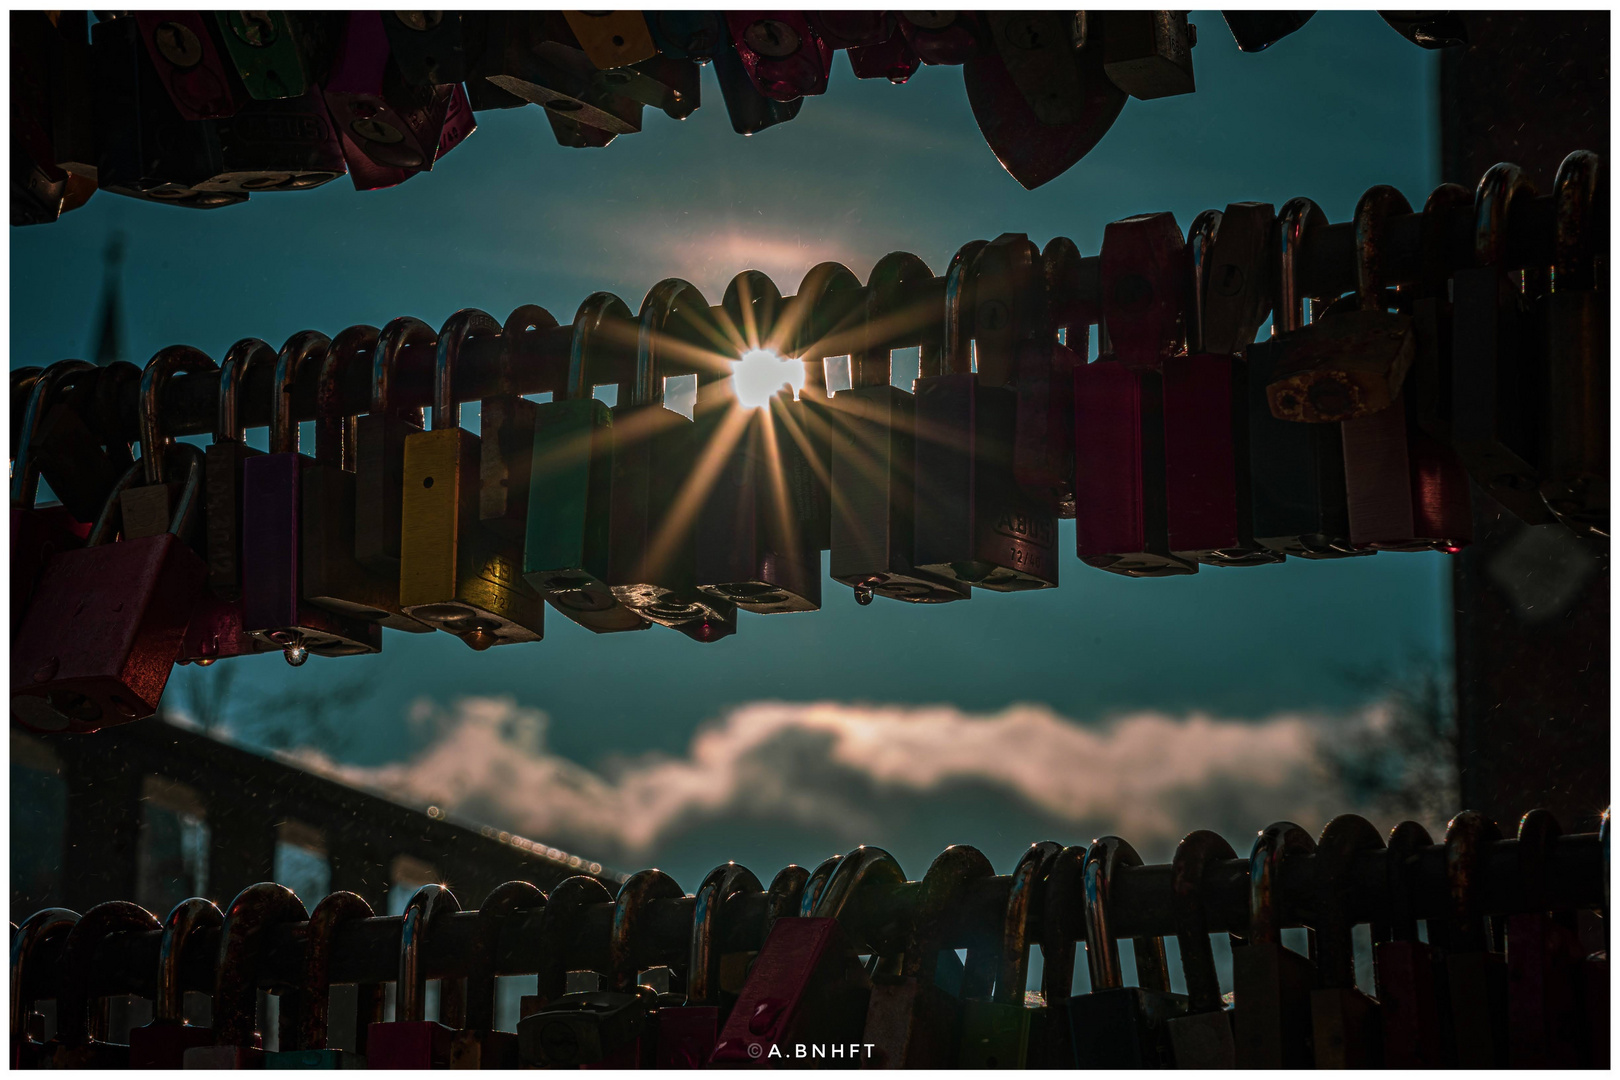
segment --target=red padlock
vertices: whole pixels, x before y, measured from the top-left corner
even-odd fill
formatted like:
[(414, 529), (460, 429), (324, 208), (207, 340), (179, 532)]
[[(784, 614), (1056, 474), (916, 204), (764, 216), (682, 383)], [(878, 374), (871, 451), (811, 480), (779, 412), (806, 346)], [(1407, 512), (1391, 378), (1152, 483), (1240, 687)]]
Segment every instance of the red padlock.
[(801, 12), (771, 12), (727, 11), (726, 18), (736, 50), (749, 77), (764, 96), (775, 101), (789, 102), (805, 96), (825, 94), (833, 51)]
[(886, 40), (873, 44), (848, 48), (848, 56), (853, 72), (858, 79), (884, 78), (896, 85), (905, 84), (921, 65), (921, 58), (897, 26)]
[(177, 502), (169, 533), (110, 544), (121, 493), (143, 475), (139, 462), (125, 474), (108, 500), (85, 548), (56, 554), (43, 570), (32, 604), (14, 640), (12, 655), (12, 719), (34, 730), (88, 732), (153, 715), (176, 660), (192, 611), (205, 586), (206, 564), (175, 535), (186, 530), (198, 501), (202, 478), (202, 453), (184, 444), (175, 449), (191, 461), (188, 479)]
[(140, 33), (157, 73), (181, 117), (188, 122), (232, 117), (241, 107), (245, 94), (214, 41), (210, 15), (201, 12), (143, 11), (134, 14)]
[(349, 12), (343, 39), (323, 89), (327, 106), (342, 137), (344, 155), (358, 191), (399, 183), (420, 171), (430, 171), (438, 155), (452, 94), (451, 86), (431, 87), (406, 83), (393, 57), (380, 10)]
[(35, 1069), (44, 1066), (43, 1044), (30, 1039), (29, 1031), (36, 1014), (33, 1007), (41, 971), (45, 961), (58, 957), (68, 934), (80, 918), (78, 913), (66, 908), (47, 908), (34, 913), (13, 930), (11, 944), (10, 1019), (10, 1068), (15, 1069)]
[(258, 972), (264, 953), (266, 932), (278, 924), (307, 922), (308, 912), (293, 891), (273, 882), (260, 882), (245, 888), (230, 901), (220, 933), (213, 1000), (214, 1044), (186, 1049), (183, 1056), (185, 1069), (263, 1069), (262, 1038), (257, 1030)]
[[(442, 1022), (425, 1019), (426, 976), (419, 960), (423, 943), (434, 922), (461, 909), (453, 893), (443, 885), (432, 883), (421, 886), (407, 903), (401, 935), (401, 949), (395, 1000), (395, 1021), (370, 1024), (367, 1046), (370, 1069), (419, 1069), (444, 1068), (449, 1064), (450, 1046), (456, 1029)], [(441, 1002), (446, 1003), (456, 996), (448, 985), (441, 984)]]
[(56, 966), (57, 1027), (55, 1037), (41, 1047), (41, 1057), (55, 1069), (129, 1069), (130, 1046), (108, 1043), (97, 1036), (104, 1025), (92, 1022), (91, 1012), (100, 1005), (90, 990), (95, 955), (107, 938), (115, 934), (156, 930), (163, 924), (146, 909), (126, 901), (110, 901), (92, 907), (81, 916), (68, 933)]
[(757, 877), (746, 868), (731, 861), (710, 871), (695, 894), (690, 958), (686, 974), (686, 1002), (678, 1007), (660, 1007), (654, 1015), (655, 1065), (662, 1069), (687, 1069), (704, 1067), (714, 1050), (723, 1016), (730, 1010), (724, 1008), (720, 983), (721, 964), (722, 918), (727, 903), (738, 893), (763, 891)]
[(42, 417), (55, 405), (62, 376), (94, 369), (92, 365), (80, 360), (66, 360), (53, 364), (35, 378), (26, 394), (27, 403), (20, 420), (12, 469), (11, 552), (11, 625), (14, 635), (30, 600), (42, 568), (55, 553), (81, 547), (89, 528), (75, 519), (64, 505), (35, 508), (40, 476), (29, 445)]
[(187, 945), (199, 929), (217, 929), (223, 924), (223, 915), (214, 903), (200, 896), (180, 901), (169, 913), (163, 925), (163, 934), (160, 945), (157, 995), (153, 1003), (154, 1018), (151, 1022), (130, 1030), (130, 1068), (181, 1070), (185, 1051), (193, 1047), (212, 1045), (216, 1042), (213, 1028), (185, 1024), (183, 1012), (184, 993), (180, 981), (181, 960)]

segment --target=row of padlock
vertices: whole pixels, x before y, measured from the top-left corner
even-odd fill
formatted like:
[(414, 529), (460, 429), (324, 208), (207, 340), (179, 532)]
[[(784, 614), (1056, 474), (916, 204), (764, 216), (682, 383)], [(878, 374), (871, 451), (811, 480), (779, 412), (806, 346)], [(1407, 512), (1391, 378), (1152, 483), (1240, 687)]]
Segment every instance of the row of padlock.
[[(569, 328), (528, 304), (500, 323), (476, 308), (456, 312), (438, 333), (416, 319), (295, 335), (278, 351), (257, 338), (236, 343), (220, 365), (190, 346), (162, 349), (139, 376), (139, 463), (107, 415), (124, 375), (71, 360), (13, 376), (14, 415), (24, 397), (13, 487), (13, 717), (38, 730), (88, 730), (152, 713), (172, 666), (280, 648), (290, 660), (378, 651), (382, 629), (451, 632), (476, 649), (541, 638), (546, 605), (598, 634), (668, 626), (704, 643), (735, 633), (738, 609), (766, 615), (820, 607), (820, 552), (856, 597), (934, 603), (1058, 585), (1057, 519), (1075, 517), (1078, 556), (1088, 565), (1135, 577), (1394, 551), (1457, 551), (1470, 537), (1469, 478), (1524, 519), (1603, 536), (1607, 529), (1606, 298), (1597, 273), (1598, 159), (1576, 151), (1558, 174), (1555, 275), (1503, 270), (1505, 221), (1529, 186), (1512, 165), (1490, 169), (1474, 199), (1479, 264), (1395, 291), (1383, 288), (1378, 256), (1401, 196), (1382, 186), (1362, 197), (1356, 215), (1356, 293), (1305, 325), (1298, 269), (1323, 216), (1311, 201), (1236, 204), (1198, 216), (1185, 243), (1171, 214), (1148, 214), (1108, 225), (1102, 250), (1100, 311), (1075, 303), (1080, 254), (1062, 237), (1039, 249), (1021, 234), (964, 245), (939, 280), (917, 256), (896, 252), (879, 261), (865, 286), (838, 263), (816, 266), (789, 301), (757, 270), (737, 275), (717, 308), (680, 278), (656, 284), (635, 314), (611, 293), (588, 297)], [(459, 427), (461, 356), (478, 345), (497, 346), (554, 400), (529, 402), (507, 382), (481, 399), (481, 437)], [(736, 398), (732, 360), (761, 347), (803, 362), (805, 387), (748, 410)], [(207, 451), (173, 440), (161, 404), (193, 379), (218, 388), (217, 421)], [(924, 341), (914, 393), (891, 385), (892, 324), (922, 318), (940, 294), (945, 312), (935, 345)], [(408, 348), (435, 355), (433, 423), (391, 402), (397, 365)], [(244, 386), (269, 389), (270, 453), (243, 443)], [(300, 454), (293, 401), (315, 383), (316, 455)], [(692, 419), (663, 406), (665, 376), (697, 373)], [(852, 387), (827, 395), (826, 360), (848, 353)], [(350, 415), (343, 388), (369, 384), (365, 416)], [(1463, 193), (1448, 184), (1431, 196), (1425, 224)], [(64, 504), (33, 508), (40, 475)], [(1085, 363), (1090, 323), (1101, 324), (1101, 356)], [(535, 343), (562, 334), (568, 349), (543, 353)], [(1273, 338), (1250, 345), (1269, 315)], [(592, 394), (616, 385), (612, 408)]]
[[(1517, 891), (1514, 912), (1501, 919), (1484, 902), (1485, 880), (1502, 866), (1497, 826), (1474, 811), (1454, 817), (1439, 848), (1416, 822), (1397, 825), (1387, 841), (1363, 817), (1340, 815), (1316, 839), (1289, 821), (1261, 830), (1246, 862), (1216, 833), (1196, 830), (1179, 843), (1167, 873), (1127, 894), (1126, 878), (1143, 860), (1118, 836), (1076, 846), (1034, 843), (1004, 879), (974, 847), (948, 847), (914, 885), (886, 851), (864, 846), (810, 870), (789, 865), (767, 887), (733, 862), (711, 871), (692, 898), (659, 869), (632, 874), (614, 897), (598, 878), (572, 877), (545, 894), (526, 881), (504, 883), (467, 917), (444, 885), (421, 886), (386, 936), (398, 959), (358, 959), (350, 937), (346, 973), (334, 971), (339, 941), (373, 913), (355, 893), (331, 893), (310, 912), (286, 887), (266, 882), (243, 890), (224, 914), (204, 898), (182, 901), (163, 922), (131, 902), (107, 902), (84, 913), (48, 908), (13, 929), (13, 1067), (397, 1068), (794, 1066), (939, 1067), (1388, 1067), (1393, 1068), (1606, 1067), (1608, 1058), (1607, 957), (1584, 951), (1570, 911), (1543, 884), (1561, 837), (1551, 814), (1526, 813), (1510, 852)], [(108, 981), (91, 968), (97, 958), (127, 972), (132, 949), (108, 949), (114, 935), (157, 937), (155, 980), (131, 988), (154, 997), (154, 1019), (117, 1045), (96, 1032)], [(1370, 909), (1351, 882), (1377, 859), (1378, 918), (1371, 925), (1374, 994), (1356, 987), (1353, 930)], [(1164, 941), (1132, 913), (1127, 897), (1169, 887), (1156, 902), (1174, 928), (1187, 992), (1171, 993)], [(1231, 934), (1233, 994), (1222, 997), (1210, 934), (1233, 886), (1245, 896)], [(536, 973), (515, 1032), (495, 1030), (495, 977)], [(1282, 945), (1285, 866), (1310, 862), (1287, 921), (1309, 926), (1308, 956)], [(210, 955), (211, 1023), (194, 1027), (182, 1020), (183, 991), (198, 988), (196, 953)], [(352, 1032), (328, 1023), (333, 982), (360, 983)], [(279, 994), (278, 1050), (266, 1054), (256, 1007), (259, 986)], [(1592, 894), (1606, 867), (1607, 815), (1599, 843), (1584, 845), (1579, 876)], [(604, 908), (607, 946), (582, 963), (579, 939)], [(1137, 986), (1124, 985), (1119, 941), (1132, 936)], [(33, 1007), (54, 997), (56, 1033), (46, 1041)], [(1075, 943), (1084, 943), (1090, 987), (1074, 993)], [(1031, 945), (1044, 955), (1040, 993), (1027, 992)], [(672, 905), (685, 905), (684, 940), (665, 942)], [(426, 1019), (426, 982), (439, 976), (439, 1020)], [(394, 1020), (385, 1020), (381, 981), (396, 982)], [(432, 940), (461, 930), (460, 950), (436, 949)], [(1419, 890), (1420, 869), (1440, 863), (1445, 873)], [(998, 885), (995, 908), (974, 900)], [(598, 988), (575, 989), (589, 970)]]
[[(1197, 37), (1184, 12), (377, 12), (140, 12), (87, 19), (86, 12), (13, 13), (13, 224), (52, 222), (100, 190), (204, 210), (240, 202), (257, 192), (307, 190), (348, 173), (358, 190), (390, 187), (426, 170), (476, 128), (473, 111), (539, 103), (563, 146), (598, 147), (641, 128), (644, 105), (683, 120), (700, 105), (700, 64), (713, 62), (733, 128), (746, 135), (796, 117), (805, 96), (825, 93), (834, 49), (847, 49), (855, 77), (905, 82), (922, 63), (963, 65), (970, 104), (993, 151), (1019, 181), (1031, 188), (1062, 173), (1100, 141), (1129, 97), (1154, 98), (1193, 91), (1191, 51)], [(1226, 16), (1242, 49), (1261, 50), (1304, 23), (1311, 12), (1228, 12)], [(1385, 13), (1408, 39), (1432, 48), (1455, 43), (1463, 33), (1449, 13)]]

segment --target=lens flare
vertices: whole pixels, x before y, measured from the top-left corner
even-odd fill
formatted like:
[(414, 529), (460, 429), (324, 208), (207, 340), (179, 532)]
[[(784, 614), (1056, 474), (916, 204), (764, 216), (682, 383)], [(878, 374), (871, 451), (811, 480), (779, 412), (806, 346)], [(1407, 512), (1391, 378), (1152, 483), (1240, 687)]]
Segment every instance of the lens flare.
[(733, 365), (734, 387), (739, 402), (746, 408), (757, 408), (765, 406), (776, 392), (785, 384), (791, 385), (795, 396), (802, 388), (804, 377), (802, 364), (783, 358), (773, 351), (766, 349), (749, 349)]

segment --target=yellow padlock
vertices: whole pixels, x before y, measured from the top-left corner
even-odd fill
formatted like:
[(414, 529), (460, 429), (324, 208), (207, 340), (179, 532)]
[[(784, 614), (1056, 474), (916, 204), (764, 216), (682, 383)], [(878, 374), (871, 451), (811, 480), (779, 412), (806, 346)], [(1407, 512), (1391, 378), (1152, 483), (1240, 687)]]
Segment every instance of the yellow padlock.
[(657, 55), (657, 49), (641, 11), (619, 11), (597, 12), (563, 11), (563, 15), (583, 51), (594, 66), (602, 70), (621, 67), (649, 59)]
[(410, 433), (405, 439), (400, 564), (400, 607), (419, 621), (459, 637), (477, 651), (499, 644), (541, 640), (545, 605), (522, 577), (522, 541), (497, 536), (481, 525), (479, 496), (480, 438), (460, 428), (460, 408), (451, 391), (459, 351), (471, 337), (497, 337), (503, 332), (500, 324), (484, 311), (468, 308), (455, 312), (440, 331), (435, 372), (435, 391), (429, 431)]

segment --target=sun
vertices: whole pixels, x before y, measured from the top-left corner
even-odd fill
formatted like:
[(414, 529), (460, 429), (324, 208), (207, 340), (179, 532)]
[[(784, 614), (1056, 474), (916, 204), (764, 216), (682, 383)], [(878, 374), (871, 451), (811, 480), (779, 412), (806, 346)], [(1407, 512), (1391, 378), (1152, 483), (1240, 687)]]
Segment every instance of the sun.
[(733, 364), (734, 388), (740, 404), (746, 408), (763, 408), (784, 384), (790, 385), (795, 395), (801, 390), (804, 379), (802, 364), (782, 357), (772, 350), (757, 348), (746, 351)]

